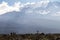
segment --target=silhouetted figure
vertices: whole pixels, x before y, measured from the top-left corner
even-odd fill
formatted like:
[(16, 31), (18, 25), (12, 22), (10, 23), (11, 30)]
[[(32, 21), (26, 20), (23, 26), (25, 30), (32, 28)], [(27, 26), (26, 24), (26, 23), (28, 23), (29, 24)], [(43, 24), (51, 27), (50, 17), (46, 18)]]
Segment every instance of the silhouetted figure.
[(16, 35), (16, 33), (15, 32), (11, 32), (10, 35)]
[(39, 30), (35, 31), (37, 32), (36, 36), (36, 40), (39, 40)]
[(35, 31), (38, 33), (36, 34), (39, 34), (39, 30)]

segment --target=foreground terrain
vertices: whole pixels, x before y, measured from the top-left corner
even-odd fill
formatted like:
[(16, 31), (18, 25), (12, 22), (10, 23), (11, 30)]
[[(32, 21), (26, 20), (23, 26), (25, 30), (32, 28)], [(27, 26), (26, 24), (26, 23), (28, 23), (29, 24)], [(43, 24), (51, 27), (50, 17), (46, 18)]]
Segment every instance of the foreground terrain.
[(0, 34), (0, 40), (60, 40), (60, 34), (49, 34), (39, 33), (31, 34), (33, 33), (29, 34), (17, 34), (13, 32), (14, 33), (6, 34)]

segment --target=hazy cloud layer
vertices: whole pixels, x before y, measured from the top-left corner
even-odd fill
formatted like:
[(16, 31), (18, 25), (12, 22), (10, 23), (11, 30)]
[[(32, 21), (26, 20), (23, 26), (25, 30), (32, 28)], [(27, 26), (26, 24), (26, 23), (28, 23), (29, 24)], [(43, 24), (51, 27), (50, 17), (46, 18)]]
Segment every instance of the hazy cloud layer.
[(34, 13), (35, 14), (47, 15), (48, 13), (48, 16), (60, 16), (59, 13), (60, 15), (60, 13), (57, 12), (60, 12), (60, 7), (59, 9), (60, 5), (59, 7), (59, 2), (51, 2), (48, 0), (42, 0), (44, 1), (36, 2), (26, 2), (28, 3), (15, 2), (15, 4), (10, 6), (8, 3), (3, 1), (0, 5), (0, 15), (10, 12), (17, 11), (15, 12), (20, 12), (25, 10), (25, 13), (29, 14), (29, 15)]
[[(42, 10), (41, 7), (46, 8), (49, 2), (48, 0), (40, 1), (40, 2), (32, 2), (30, 3), (30, 2), (28, 2), (24, 4), (20, 2), (18, 2), (11, 6), (9, 6), (7, 2), (4, 2), (4, 1), (0, 4), (0, 15), (7, 13), (7, 12), (12, 12), (12, 11), (21, 11), (21, 9), (28, 8), (28, 9), (26, 9), (27, 12), (26, 13), (34, 13), (35, 12), (36, 14), (42, 14), (43, 15), (43, 14), (48, 14), (50, 12), (49, 10)], [(36, 10), (36, 9), (40, 8), (41, 10)], [(31, 8), (30, 10), (29, 8)], [(56, 7), (56, 6), (55, 6)], [(29, 8), (28, 7), (29, 7)], [(29, 9), (29, 10), (28, 9)], [(23, 10), (22, 10), (23, 11)], [(27, 11), (28, 10), (28, 11)]]

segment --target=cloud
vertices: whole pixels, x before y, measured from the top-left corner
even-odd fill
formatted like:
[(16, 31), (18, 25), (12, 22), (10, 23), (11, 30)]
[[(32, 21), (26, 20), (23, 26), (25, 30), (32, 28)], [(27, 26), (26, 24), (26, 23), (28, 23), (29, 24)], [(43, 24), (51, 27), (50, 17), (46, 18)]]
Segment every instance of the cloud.
[(46, 7), (50, 1), (48, 0), (42, 0), (44, 1), (36, 2), (30, 2), (32, 3), (28, 2), (24, 5), (27, 6), (29, 5), (33, 7), (33, 8), (42, 7)]
[[(60, 8), (59, 10), (59, 6), (56, 5), (56, 3), (52, 3), (52, 7), (51, 4), (48, 3), (51, 1), (47, 0), (42, 0), (39, 2), (28, 2), (26, 3), (16, 2), (12, 5), (10, 7), (9, 3), (3, 1), (0, 5), (0, 15), (10, 12), (14, 11), (19, 12), (25, 11), (23, 12), (30, 15), (31, 14), (39, 14), (46, 15), (53, 12), (53, 15), (52, 13), (51, 15), (59, 16), (59, 13), (55, 14), (54, 13), (57, 13), (53, 11), (57, 11), (54, 9), (57, 9), (59, 12)], [(53, 8), (54, 6), (55, 8)]]
[[(52, 3), (48, 0), (43, 0), (39, 2), (28, 2), (26, 3), (16, 2), (12, 5), (10, 5), (6, 2), (3, 1), (0, 5), (0, 15), (10, 12), (16, 11), (17, 12), (23, 12), (30, 15), (31, 14), (32, 15), (33, 13), (33, 15), (37, 14), (41, 15), (39, 14), (43, 15), (47, 15), (47, 14), (56, 16), (60, 16), (59, 14), (60, 14), (60, 13), (59, 13), (56, 12), (60, 10), (58, 5), (56, 3)], [(50, 2), (50, 3), (49, 4), (49, 2)], [(52, 5), (52, 6), (51, 7), (51, 5)], [(56, 9), (58, 10), (55, 10)]]
[(39, 2), (41, 6), (47, 7), (46, 6), (48, 5), (49, 1), (50, 0), (46, 0)]
[[(32, 9), (29, 11), (26, 13), (30, 13), (28, 12), (32, 13), (34, 11), (30, 11), (33, 10), (35, 10), (35, 8), (42, 7), (42, 6), (46, 7), (48, 5), (49, 1), (45, 0), (44, 1), (36, 2), (38, 3), (34, 2), (28, 2), (24, 4), (19, 2), (16, 3), (15, 1), (14, 5), (10, 6), (9, 5), (8, 3), (3, 1), (0, 5), (0, 15), (4, 14), (8, 12), (16, 11), (20, 11), (22, 9), (26, 7), (27, 8), (28, 7), (32, 7)], [(27, 10), (28, 9), (26, 9), (26, 10)], [(46, 15), (46, 12), (45, 13)]]
[(50, 11), (48, 10), (40, 10), (42, 9), (38, 10), (34, 9), (30, 9), (26, 11), (24, 11), (28, 14), (36, 14), (41, 15), (39, 14), (44, 15), (46, 15), (50, 13)]
[[(49, 2), (48, 0), (43, 0), (45, 1), (35, 2), (31, 2), (33, 3), (28, 2), (24, 4), (24, 7), (22, 11), (25, 10), (24, 14), (25, 13), (30, 14), (43, 14), (41, 15), (47, 14), (51, 11), (47, 10), (42, 10), (41, 7), (46, 8)], [(37, 11), (37, 9), (38, 9), (38, 10)], [(39, 11), (39, 9), (40, 9), (40, 10)]]
[(56, 13), (51, 16), (60, 16), (60, 12), (56, 12)]
[(20, 2), (16, 3), (12, 6), (9, 6), (7, 2), (2, 2), (0, 5), (0, 15), (4, 14), (8, 12), (16, 11), (20, 11), (21, 5), (20, 7), (21, 3)]

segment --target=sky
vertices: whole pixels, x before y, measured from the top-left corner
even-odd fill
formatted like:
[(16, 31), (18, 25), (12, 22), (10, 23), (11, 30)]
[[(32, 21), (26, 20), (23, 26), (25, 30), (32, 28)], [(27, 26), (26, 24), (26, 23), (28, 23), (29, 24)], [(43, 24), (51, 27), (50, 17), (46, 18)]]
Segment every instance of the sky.
[[(60, 16), (59, 14), (60, 14), (60, 11), (58, 11), (59, 10), (59, 5), (60, 3), (59, 3), (59, 0), (9, 0), (9, 1), (8, 0), (0, 0), (0, 15), (10, 12), (13, 12), (13, 11), (21, 11), (23, 8), (27, 7), (28, 5), (29, 7), (34, 7), (34, 8), (43, 7), (44, 8), (44, 7), (46, 8), (47, 7), (47, 9), (44, 10), (41, 10), (39, 11), (40, 14), (42, 12), (42, 14), (48, 14), (51, 11), (53, 10), (53, 12), (58, 13), (57, 15), (59, 15)], [(51, 7), (48, 9), (48, 6), (50, 5), (50, 6), (53, 5), (55, 8), (51, 10)], [(53, 3), (52, 5), (51, 3), (49, 4), (49, 2), (54, 2), (57, 1), (58, 3)], [(27, 11), (31, 13), (32, 11)], [(54, 10), (54, 9), (57, 9), (57, 10)], [(58, 12), (55, 12), (55, 11), (58, 11)], [(31, 10), (33, 10), (32, 8)], [(54, 14), (55, 16), (56, 14)], [(51, 5), (50, 4), (51, 4)], [(30, 5), (30, 6), (29, 5)], [(34, 6), (33, 6), (34, 5)], [(58, 8), (58, 9), (57, 8)], [(29, 10), (30, 10), (30, 9)]]
[[(56, 1), (60, 1), (58, 0), (0, 0), (0, 15), (8, 12), (16, 11), (20, 11), (20, 8), (24, 6), (25, 5), (34, 4), (35, 2), (35, 4), (41, 1), (49, 1), (53, 2)], [(44, 2), (44, 4), (45, 4), (45, 3)]]
[[(9, 3), (9, 5), (11, 5), (15, 3), (16, 2), (20, 2), (24, 3), (29, 2), (38, 2), (42, 0), (0, 0), (0, 3), (4, 1)], [(60, 1), (60, 0), (48, 0), (51, 1)]]
[[(31, 26), (32, 29), (32, 26), (38, 26), (38, 27), (42, 26), (43, 28), (56, 28), (59, 29), (60, 32), (60, 2), (59, 2), (60, 0), (0, 0), (0, 15), (3, 15), (3, 16), (0, 16), (0, 22), (2, 22), (4, 25), (2, 25), (4, 28), (7, 25), (7, 23), (9, 24), (9, 22), (14, 22), (14, 23), (17, 22), (17, 24), (26, 24), (27, 28), (28, 28), (28, 25), (30, 27)], [(21, 18), (21, 16), (17, 16), (23, 14), (22, 16), (24, 17)], [(8, 22), (4, 24), (4, 22)], [(55, 2), (55, 1), (58, 1), (58, 2)], [(3, 15), (3, 14), (6, 14), (6, 15)], [(19, 14), (17, 14), (18, 12)], [(10, 25), (12, 25), (12, 23)], [(10, 12), (11, 12), (11, 15)], [(6, 29), (8, 29), (6, 28)], [(3, 29), (2, 29), (4, 31)], [(17, 14), (17, 15), (16, 14)], [(21, 18), (21, 19), (20, 18)], [(1, 24), (1, 23), (0, 23)], [(5, 24), (6, 24), (6, 25)], [(1, 25), (0, 26), (1, 26)], [(5, 25), (5, 26), (4, 26)], [(15, 26), (15, 25), (14, 25)], [(12, 27), (12, 26), (11, 26)], [(50, 26), (51, 26), (51, 27)], [(19, 27), (18, 27), (19, 28)], [(22, 27), (23, 28), (23, 27)], [(34, 27), (33, 27), (34, 28)], [(47, 30), (48, 31), (48, 30)], [(50, 31), (50, 30), (49, 31)], [(55, 30), (54, 31), (55, 31)]]

